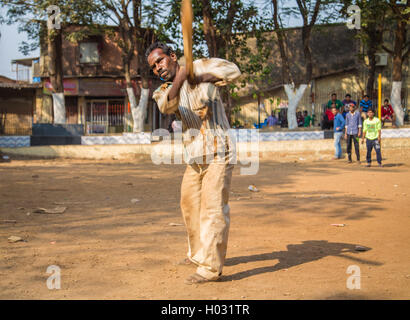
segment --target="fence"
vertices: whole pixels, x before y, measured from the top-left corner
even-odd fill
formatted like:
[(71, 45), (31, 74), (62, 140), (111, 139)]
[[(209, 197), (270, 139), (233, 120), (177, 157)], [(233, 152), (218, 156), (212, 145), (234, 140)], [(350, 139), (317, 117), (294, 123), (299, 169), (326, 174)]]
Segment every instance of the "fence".
[(0, 135), (23, 135), (21, 136), (31, 135), (32, 131), (32, 114), (28, 111), (16, 113), (11, 113), (5, 108), (0, 108)]
[(116, 133), (120, 133), (125, 131), (126, 122), (125, 120), (126, 116), (126, 112), (124, 102), (119, 100), (118, 101), (112, 100), (95, 100), (87, 103), (86, 114), (86, 128), (87, 134), (97, 134)]

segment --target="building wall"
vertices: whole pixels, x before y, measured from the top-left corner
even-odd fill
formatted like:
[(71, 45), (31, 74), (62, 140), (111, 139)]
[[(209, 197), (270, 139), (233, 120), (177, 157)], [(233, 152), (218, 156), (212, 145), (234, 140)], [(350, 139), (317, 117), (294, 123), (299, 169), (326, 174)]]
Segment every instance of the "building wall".
[[(314, 81), (314, 111), (318, 119), (323, 112), (322, 107), (329, 100), (332, 93), (336, 93), (338, 99), (342, 101), (347, 93), (351, 94), (353, 100), (359, 103), (366, 91), (367, 72), (362, 69), (358, 71), (346, 72), (341, 74), (323, 77)], [(239, 106), (242, 111), (232, 114), (232, 121), (239, 120), (242, 125), (246, 122), (253, 126), (253, 123), (257, 123), (258, 113), (257, 99), (249, 96), (240, 98), (235, 105)], [(263, 101), (266, 111), (261, 110), (261, 122), (274, 110), (278, 111), (281, 106), (286, 107), (288, 102), (285, 92), (281, 87), (280, 89), (272, 90), (264, 93)], [(385, 98), (390, 100), (391, 88), (391, 74), (392, 70), (391, 59), (389, 56), (389, 65), (378, 69), (378, 73), (382, 73), (382, 104)], [(403, 78), (402, 93), (403, 105), (409, 114), (410, 94), (410, 68), (408, 64), (403, 65)], [(311, 106), (310, 87), (308, 87), (298, 107), (297, 111), (301, 111), (308, 110), (310, 115), (312, 110)], [(375, 85), (375, 91), (373, 101), (373, 106), (378, 107), (377, 95), (378, 83), (376, 78)]]
[[(98, 65), (84, 64), (80, 64), (79, 55), (79, 43), (70, 42), (69, 40), (63, 38), (63, 68), (65, 76), (87, 76), (104, 75), (123, 76), (123, 71), (121, 53), (120, 49), (114, 40), (116, 40), (106, 35), (88, 40), (84, 40), (84, 42), (100, 42), (100, 62)], [(48, 77), (47, 66), (48, 57), (47, 54), (47, 48), (45, 44), (43, 44), (40, 55), (40, 68), (42, 77)], [(137, 60), (134, 56), (131, 63), (131, 76), (133, 77), (137, 76)], [(80, 30), (81, 27), (77, 26), (70, 26), (63, 30), (69, 32)]]
[(34, 90), (23, 90), (1, 89), (0, 92), (0, 118), (3, 122), (5, 118), (4, 135), (31, 135), (33, 108), (35, 103)]
[[(363, 85), (357, 71), (353, 71), (317, 79), (313, 83), (314, 101), (314, 112), (318, 119), (321, 115), (323, 111), (323, 104), (327, 103), (332, 93), (336, 93), (339, 100), (343, 100), (347, 93), (351, 94), (353, 100), (358, 100), (362, 97)], [(240, 112), (232, 114), (232, 121), (239, 120), (243, 126), (246, 122), (252, 126), (257, 123), (258, 115), (258, 101), (252, 97), (242, 97), (236, 102), (236, 106), (240, 106)], [(261, 110), (261, 123), (273, 111), (277, 112), (282, 108), (286, 108), (288, 104), (288, 100), (283, 88), (279, 88), (264, 93), (264, 97), (260, 100), (264, 103), (266, 111)], [(311, 88), (307, 87), (303, 97), (300, 102), (297, 111), (302, 111), (306, 110), (312, 115), (312, 107)]]
[[(359, 54), (366, 54), (359, 40), (354, 38), (354, 31), (349, 31), (344, 24), (337, 25), (321, 26), (317, 27), (312, 34), (313, 77), (316, 79), (314, 83), (313, 91), (315, 95), (315, 114), (321, 114), (321, 104), (328, 102), (331, 92), (337, 93), (338, 99), (343, 100), (346, 93), (350, 93), (355, 101), (359, 101), (365, 93), (368, 73), (368, 60), (359, 58)], [(301, 81), (303, 74), (303, 51), (301, 47), (301, 28), (287, 29), (288, 44), (288, 54), (291, 64), (292, 74), (296, 81)], [(242, 124), (246, 121), (252, 125), (257, 122), (258, 116), (257, 100), (249, 96), (254, 90), (256, 86), (249, 84), (239, 91), (240, 98), (236, 105), (240, 106), (241, 111), (232, 115), (232, 120), (239, 120)], [(285, 93), (282, 88), (267, 91), (268, 85), (259, 84), (259, 89), (265, 93), (263, 99), (267, 112), (261, 111), (261, 122), (265, 119), (272, 109), (278, 108), (279, 103), (286, 107), (288, 101)], [(386, 97), (390, 100), (392, 76), (392, 57), (388, 56), (388, 66), (377, 67), (373, 96), (373, 103), (377, 107), (377, 89), (378, 85), (377, 78), (378, 73), (382, 73), (382, 103)], [(282, 83), (281, 68), (281, 62), (275, 34), (273, 32), (272, 39), (268, 44), (274, 53), (269, 59), (269, 64), (274, 66), (271, 77), (272, 81), (270, 85), (276, 87)], [(402, 106), (408, 109), (410, 104), (410, 57), (403, 64)], [(308, 88), (300, 103), (298, 111), (311, 110), (311, 104), (310, 89)], [(384, 40), (387, 47), (393, 48), (394, 36), (394, 29), (385, 33)], [(255, 39), (247, 39), (251, 48), (256, 48)], [(407, 41), (410, 41), (410, 32), (407, 32)], [(345, 70), (354, 69), (357, 71), (351, 72)], [(341, 72), (336, 75), (328, 75), (337, 72)], [(349, 47), (348, 51), (343, 43)]]

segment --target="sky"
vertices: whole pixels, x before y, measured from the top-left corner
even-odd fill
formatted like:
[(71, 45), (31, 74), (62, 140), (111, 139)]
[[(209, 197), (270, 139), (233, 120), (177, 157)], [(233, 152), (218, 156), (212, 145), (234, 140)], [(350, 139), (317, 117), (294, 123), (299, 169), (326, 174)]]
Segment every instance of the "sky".
[[(15, 79), (15, 73), (11, 72), (11, 60), (16, 59), (31, 57), (39, 57), (39, 50), (31, 52), (29, 56), (25, 56), (17, 50), (19, 45), (22, 41), (27, 41), (27, 36), (23, 33), (18, 33), (18, 29), (17, 25), (13, 25), (9, 26), (5, 25), (0, 25), (0, 31), (1, 35), (0, 42), (0, 75)], [(3, 13), (1, 10), (0, 14)]]
[[(19, 44), (23, 41), (27, 41), (27, 37), (26, 34), (18, 32), (18, 25), (13, 25), (9, 26), (4, 24), (0, 24), (0, 31), (1, 35), (0, 40), (0, 75), (15, 79), (15, 72), (11, 72), (11, 60), (32, 57), (38, 57), (40, 54), (39, 49), (32, 52), (27, 56), (25, 56), (18, 51)], [(294, 18), (290, 18), (290, 20), (283, 22), (289, 26), (297, 26), (301, 25), (301, 21)], [(262, 10), (267, 0), (257, 0), (253, 2)], [(292, 5), (292, 2), (295, 3), (295, 0), (286, 0), (286, 5)], [(4, 15), (6, 11), (2, 8), (0, 8), (0, 15)]]

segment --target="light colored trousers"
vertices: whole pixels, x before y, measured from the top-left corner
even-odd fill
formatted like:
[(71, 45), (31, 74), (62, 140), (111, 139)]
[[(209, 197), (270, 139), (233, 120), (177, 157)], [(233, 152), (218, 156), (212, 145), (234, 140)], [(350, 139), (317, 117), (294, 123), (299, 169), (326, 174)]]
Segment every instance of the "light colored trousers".
[(343, 134), (343, 132), (334, 132), (334, 141), (335, 153), (335, 157), (340, 159), (342, 156), (342, 152), (341, 143), (340, 141)]
[(197, 273), (206, 278), (212, 280), (217, 278), (221, 275), (226, 255), (229, 229), (230, 223), (230, 211), (228, 203), (229, 197), (229, 192), (234, 165), (227, 161), (213, 162), (209, 164), (196, 164), (188, 165), (183, 178), (181, 189), (181, 209), (186, 226), (188, 235), (188, 258), (198, 266)]

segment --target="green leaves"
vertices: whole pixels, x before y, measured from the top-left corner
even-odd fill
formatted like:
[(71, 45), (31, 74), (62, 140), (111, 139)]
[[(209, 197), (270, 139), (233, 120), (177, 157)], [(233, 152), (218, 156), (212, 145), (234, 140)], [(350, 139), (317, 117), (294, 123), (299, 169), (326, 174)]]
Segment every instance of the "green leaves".
[[(29, 40), (22, 43), (19, 47), (19, 51), (26, 55), (39, 47), (40, 43), (39, 39), (42, 35), (42, 26), (44, 26), (48, 18), (47, 8), (51, 5), (57, 5), (60, 10), (60, 18), (62, 25), (68, 23), (92, 25), (104, 21), (105, 12), (101, 8), (96, 1), (90, 0), (84, 0), (80, 1), (72, 0), (28, 0), (22, 1), (0, 0), (0, 4), (6, 11), (6, 17), (2, 19), (4, 23), (11, 24), (18, 24), (18, 31), (26, 33)], [(78, 41), (82, 36), (78, 33), (74, 34), (65, 34), (70, 41)], [(49, 36), (54, 36), (52, 31)]]

